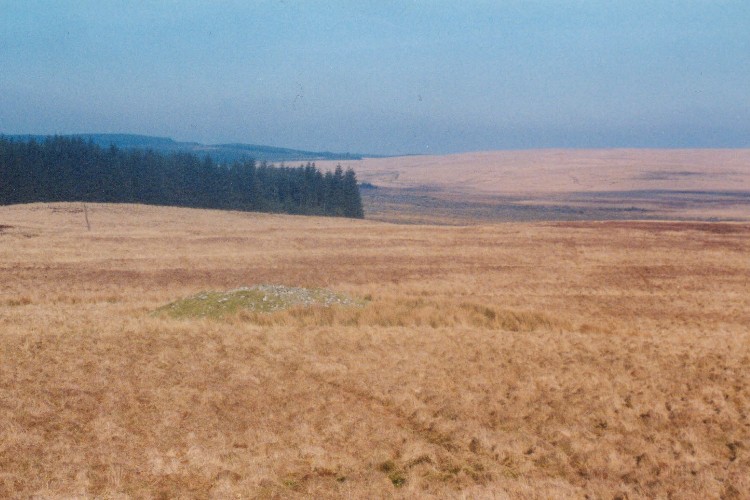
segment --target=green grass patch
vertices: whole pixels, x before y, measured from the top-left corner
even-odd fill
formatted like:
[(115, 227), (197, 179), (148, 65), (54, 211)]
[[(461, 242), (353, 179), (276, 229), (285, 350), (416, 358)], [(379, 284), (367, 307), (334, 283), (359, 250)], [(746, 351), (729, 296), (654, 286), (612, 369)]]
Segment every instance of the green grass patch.
[(154, 313), (167, 315), (177, 318), (220, 318), (237, 314), (242, 310), (259, 313), (271, 313), (292, 308), (344, 306), (362, 306), (366, 302), (353, 299), (345, 295), (322, 288), (313, 288), (291, 287), (279, 285), (258, 285), (251, 287), (244, 287), (228, 291), (206, 291), (171, 303), (157, 309)]

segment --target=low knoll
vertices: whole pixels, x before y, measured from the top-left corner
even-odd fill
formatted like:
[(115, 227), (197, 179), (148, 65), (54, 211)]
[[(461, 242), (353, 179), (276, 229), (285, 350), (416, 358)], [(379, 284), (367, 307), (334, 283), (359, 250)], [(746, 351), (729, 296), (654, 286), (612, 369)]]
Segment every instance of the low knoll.
[(250, 287), (243, 287), (223, 292), (203, 292), (171, 303), (156, 310), (174, 317), (200, 317), (219, 318), (238, 314), (239, 312), (254, 313), (273, 313), (293, 309), (305, 309), (338, 306), (350, 307), (363, 305), (363, 301), (357, 301), (343, 295), (321, 288), (314, 289), (263, 284)]

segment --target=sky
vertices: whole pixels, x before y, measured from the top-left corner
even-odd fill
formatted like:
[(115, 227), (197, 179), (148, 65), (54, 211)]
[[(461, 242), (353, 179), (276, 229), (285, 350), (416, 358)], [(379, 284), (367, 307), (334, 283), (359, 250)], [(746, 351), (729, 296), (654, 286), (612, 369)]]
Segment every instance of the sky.
[(498, 149), (634, 147), (750, 147), (750, 4), (747, 0), (555, 1), (385, 1), (221, 1), (0, 0), (0, 134), (137, 133), (212, 144), (241, 142), (311, 150), (375, 154), (438, 154)]

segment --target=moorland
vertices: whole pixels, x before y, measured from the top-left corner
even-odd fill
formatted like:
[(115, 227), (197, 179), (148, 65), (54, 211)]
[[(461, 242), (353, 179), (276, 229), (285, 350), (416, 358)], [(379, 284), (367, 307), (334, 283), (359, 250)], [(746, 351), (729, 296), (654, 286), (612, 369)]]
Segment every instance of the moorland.
[(362, 190), (369, 218), (396, 222), (444, 224), (473, 224), (477, 222), (603, 220), (673, 220), (750, 221), (750, 149), (599, 149), (593, 150), (543, 149), (539, 150), (493, 151), (434, 156), (411, 156), (363, 159), (337, 162), (319, 161), (317, 165), (330, 170), (338, 164), (354, 169), (367, 188)]
[[(41, 203), (0, 207), (0, 497), (205, 498), (264, 497), (667, 498), (745, 498), (750, 496), (750, 328), (750, 226), (747, 222), (663, 221), (547, 221), (438, 225), (117, 204)], [(182, 298), (262, 284), (328, 289), (355, 299), (358, 306), (296, 307), (263, 313), (241, 311), (219, 317), (167, 315), (159, 311)]]

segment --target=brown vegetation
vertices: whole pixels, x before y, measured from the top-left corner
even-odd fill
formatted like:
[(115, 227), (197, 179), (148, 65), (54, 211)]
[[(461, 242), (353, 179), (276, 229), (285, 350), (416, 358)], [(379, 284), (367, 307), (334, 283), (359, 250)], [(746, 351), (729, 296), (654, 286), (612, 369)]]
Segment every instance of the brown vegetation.
[[(750, 224), (619, 223), (511, 224), (466, 227), (400, 226), (375, 222), (121, 205), (89, 205), (90, 232), (78, 205), (36, 205), (0, 207), (0, 413), (0, 497), (126, 496), (139, 498), (350, 497), (647, 498), (747, 498), (750, 494), (750, 258)], [(178, 319), (152, 313), (161, 306), (204, 290), (228, 290), (263, 283), (329, 288), (368, 301), (364, 308), (299, 308), (268, 314), (242, 312), (225, 319)]]
[[(750, 221), (750, 149), (703, 149), (699, 150), (633, 149), (567, 150), (494, 151), (437, 156), (415, 156), (366, 159), (341, 163), (355, 170), (359, 179), (381, 188), (363, 192), (368, 218), (387, 221), (440, 223), (447, 220), (452, 223), (507, 221), (643, 219), (710, 219)], [(331, 169), (336, 162), (320, 162), (319, 166)]]
[(695, 191), (750, 191), (750, 149), (598, 149), (594, 150), (540, 149), (532, 150), (476, 152), (437, 156), (413, 156), (363, 159), (343, 162), (318, 162), (326, 169), (338, 163), (355, 170), (360, 180), (386, 187), (399, 188), (435, 187), (458, 191), (510, 195), (543, 193), (547, 195), (576, 192), (615, 192), (652, 190)]

